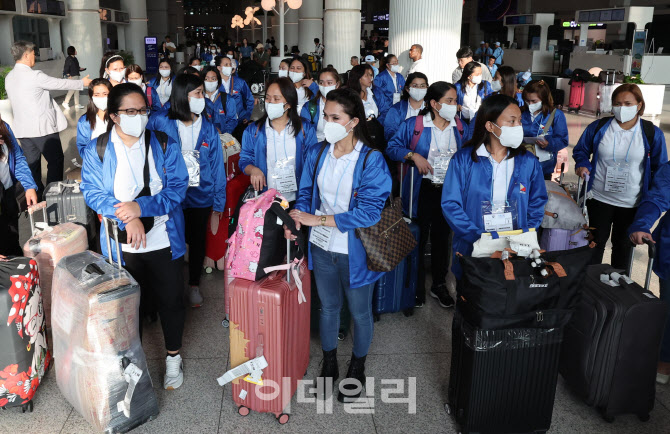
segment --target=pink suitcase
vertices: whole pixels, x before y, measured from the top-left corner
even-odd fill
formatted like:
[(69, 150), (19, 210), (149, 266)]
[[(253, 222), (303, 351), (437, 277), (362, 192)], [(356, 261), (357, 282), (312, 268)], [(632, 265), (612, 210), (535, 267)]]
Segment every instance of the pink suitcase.
[[(303, 291), (299, 291), (292, 272), (288, 282), (286, 271), (275, 271), (259, 281), (251, 281), (237, 278), (231, 281), (226, 294), (229, 303), (230, 319), (230, 341), (231, 369), (257, 357), (264, 356), (269, 366), (263, 370), (262, 378), (263, 386), (246, 381), (242, 376), (232, 381), (232, 394), (240, 415), (247, 416), (251, 410), (267, 413), (273, 413), (281, 425), (289, 421), (289, 415), (283, 412), (297, 389), (298, 381), (302, 379), (308, 367), (310, 348), (310, 272), (304, 260), (297, 266)], [(263, 395), (271, 394), (274, 389), (276, 397), (263, 399)]]

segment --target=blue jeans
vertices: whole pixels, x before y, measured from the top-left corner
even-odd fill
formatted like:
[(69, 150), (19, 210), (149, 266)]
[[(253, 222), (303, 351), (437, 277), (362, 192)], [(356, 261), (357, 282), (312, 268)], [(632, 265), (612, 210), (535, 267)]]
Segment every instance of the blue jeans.
[[(670, 362), (670, 315), (666, 321), (663, 339), (662, 342), (660, 354), (660, 362)], [(659, 278), (659, 283), (660, 299), (670, 304), (670, 280), (667, 280)]]
[(320, 318), (320, 335), (323, 351), (330, 351), (337, 348), (340, 316), (345, 294), (354, 324), (353, 341), (354, 339), (353, 352), (356, 357), (362, 357), (367, 355), (372, 340), (373, 332), (372, 300), (374, 284), (370, 284), (357, 288), (350, 288), (349, 259), (348, 255), (326, 251), (312, 244), (311, 249), (314, 274), (320, 299), (322, 306)]

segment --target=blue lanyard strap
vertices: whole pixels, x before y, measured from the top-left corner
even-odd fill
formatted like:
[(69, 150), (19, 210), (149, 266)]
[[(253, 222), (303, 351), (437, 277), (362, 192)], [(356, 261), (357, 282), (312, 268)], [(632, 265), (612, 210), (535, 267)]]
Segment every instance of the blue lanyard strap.
[[(632, 146), (632, 144), (635, 138), (636, 133), (639, 127), (639, 123), (638, 123), (633, 131), (633, 133), (627, 150), (625, 158), (625, 162), (628, 163), (628, 159), (630, 150)], [(613, 147), (613, 160), (615, 164), (616, 162), (615, 152), (616, 144), (616, 133), (614, 133), (613, 136), (613, 142), (614, 140)], [(625, 130), (622, 131), (622, 135), (623, 137), (623, 132), (625, 132)]]

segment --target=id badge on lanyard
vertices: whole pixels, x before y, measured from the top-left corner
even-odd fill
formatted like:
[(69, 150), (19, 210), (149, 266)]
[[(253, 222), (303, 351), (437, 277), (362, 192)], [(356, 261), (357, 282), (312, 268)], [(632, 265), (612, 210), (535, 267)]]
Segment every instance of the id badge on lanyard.
[(295, 157), (290, 157), (280, 160), (276, 160), (272, 177), (273, 177), (276, 189), (281, 193), (288, 193), (297, 191), (297, 181), (295, 171)]
[(182, 154), (185, 162), (189, 177), (188, 187), (200, 187), (200, 155), (199, 151), (193, 150), (182, 150)]
[(435, 158), (433, 165), (433, 169), (432, 182), (435, 184), (443, 184), (450, 161), (455, 153), (455, 150), (448, 150), (445, 152), (441, 152)]
[(489, 201), (482, 201), (482, 213), (485, 231), (488, 232), (497, 232), (514, 230), (514, 224), (517, 214), (517, 205), (515, 201), (504, 203), (492, 203)]
[[(309, 241), (316, 246), (324, 250), (328, 251), (333, 233), (333, 227), (321, 226), (314, 226), (311, 228)], [(320, 210), (316, 210), (315, 215), (320, 216), (324, 214)]]
[(627, 163), (616, 162), (613, 166), (608, 166), (607, 168), (605, 184), (605, 191), (612, 193), (626, 193), (630, 172), (630, 165)]

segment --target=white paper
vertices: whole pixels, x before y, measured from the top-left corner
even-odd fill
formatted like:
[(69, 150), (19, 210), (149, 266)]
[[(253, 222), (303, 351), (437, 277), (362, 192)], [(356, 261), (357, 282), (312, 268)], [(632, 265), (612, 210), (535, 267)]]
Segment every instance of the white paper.
[(536, 145), (536, 155), (540, 162), (549, 161), (552, 157), (552, 153), (543, 149), (539, 146)]
[(220, 386), (222, 386), (241, 376), (249, 374), (260, 377), (262, 370), (266, 368), (268, 364), (264, 356), (261, 356), (248, 361), (228, 371), (222, 376), (217, 379)]
[[(316, 246), (324, 250), (328, 250), (330, 246), (330, 242), (333, 234), (333, 228), (319, 225), (311, 228), (309, 241)], [(319, 216), (323, 215), (322, 211), (316, 210), (315, 215)]]
[(488, 232), (499, 232), (513, 230), (513, 220), (511, 212), (506, 212), (504, 213), (497, 213), (484, 215), (485, 230)]
[(608, 166), (607, 169), (605, 184), (605, 191), (613, 193), (625, 193), (627, 190), (627, 185), (630, 171), (628, 167), (620, 166)]

